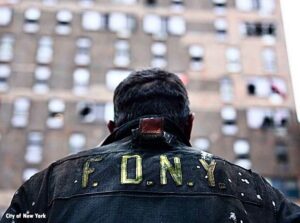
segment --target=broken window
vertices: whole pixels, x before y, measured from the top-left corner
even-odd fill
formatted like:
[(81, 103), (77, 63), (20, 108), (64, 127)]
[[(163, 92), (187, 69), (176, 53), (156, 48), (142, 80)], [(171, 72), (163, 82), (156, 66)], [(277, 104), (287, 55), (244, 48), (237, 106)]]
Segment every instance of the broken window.
[(92, 44), (92, 40), (90, 38), (86, 37), (81, 37), (77, 39), (76, 44), (76, 53), (74, 59), (75, 64), (78, 66), (86, 66), (90, 64), (91, 62), (91, 57), (90, 52)]
[(11, 75), (11, 69), (9, 65), (5, 64), (0, 64), (0, 93), (3, 92), (4, 92), (8, 91), (9, 87), (9, 79)]
[(114, 116), (113, 104), (111, 103), (102, 103), (88, 102), (82, 101), (77, 104), (77, 113), (81, 122), (86, 123), (106, 123), (110, 120), (113, 120)]
[(247, 110), (247, 123), (250, 128), (257, 129), (268, 129), (279, 130), (286, 129), (288, 126), (288, 122), (290, 115), (288, 109), (282, 108), (275, 109), (267, 108), (252, 107)]
[(114, 61), (113, 61), (115, 66), (118, 67), (128, 67), (130, 63), (130, 46), (128, 41), (124, 40), (117, 40), (115, 43), (115, 50)]
[(35, 80), (35, 82), (33, 86), (33, 91), (36, 93), (40, 94), (44, 94), (48, 92), (49, 90), (49, 80), (51, 76), (51, 71), (49, 67), (45, 66), (38, 66), (35, 70), (34, 74)]
[(227, 107), (223, 107), (221, 111), (222, 123), (222, 131), (224, 135), (234, 135), (236, 134), (238, 130), (237, 121), (237, 113), (235, 109), (231, 106), (225, 106)]
[(253, 37), (263, 37), (267, 36), (276, 37), (276, 26), (274, 23), (260, 22), (246, 22), (241, 24), (241, 31), (244, 36)]
[(145, 4), (148, 6), (156, 6), (157, 2), (157, 0), (144, 0)]
[(57, 129), (62, 128), (64, 124), (64, 120), (65, 104), (63, 100), (61, 99), (51, 99), (48, 103), (48, 113), (47, 124), (48, 128), (53, 129)]
[(203, 64), (204, 58), (204, 50), (202, 46), (195, 44), (189, 46), (190, 64), (190, 69), (195, 71), (199, 71), (203, 69), (204, 63)]
[(24, 14), (24, 23), (23, 28), (24, 32), (29, 33), (34, 33), (38, 32), (39, 28), (39, 20), (41, 16), (41, 12), (38, 8), (34, 8), (32, 7), (27, 9)]
[(67, 35), (71, 33), (72, 29), (71, 24), (73, 17), (72, 12), (68, 10), (61, 10), (57, 12), (56, 17), (57, 22), (55, 30), (57, 34), (62, 35)]
[(167, 47), (165, 43), (163, 42), (154, 42), (151, 47), (152, 59), (151, 63), (151, 67), (161, 68), (165, 68), (167, 65), (167, 61), (166, 57), (167, 51)]
[(275, 78), (259, 77), (253, 77), (248, 79), (247, 83), (247, 87), (248, 95), (253, 96), (255, 96), (269, 99), (271, 103), (276, 104), (281, 104), (285, 100), (287, 93), (287, 88), (285, 82), (285, 81), (280, 78), (274, 77)]

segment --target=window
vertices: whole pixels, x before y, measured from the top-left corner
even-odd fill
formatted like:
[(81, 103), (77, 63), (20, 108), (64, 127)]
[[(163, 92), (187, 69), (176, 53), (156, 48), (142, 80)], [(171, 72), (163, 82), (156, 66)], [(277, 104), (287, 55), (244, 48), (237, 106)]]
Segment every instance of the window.
[(229, 77), (225, 77), (220, 80), (220, 90), (221, 98), (223, 102), (228, 103), (232, 102), (234, 97), (234, 90), (232, 81)]
[(272, 23), (266, 23), (268, 22), (261, 23), (263, 22), (246, 22), (241, 25), (241, 31), (244, 36), (253, 37), (263, 37), (267, 36), (276, 37), (276, 25)]
[(78, 68), (74, 71), (73, 76), (73, 93), (77, 95), (82, 95), (87, 93), (88, 91), (88, 87), (90, 78), (90, 74), (89, 70), (82, 68)]
[(154, 42), (151, 47), (152, 59), (151, 63), (151, 67), (161, 68), (165, 68), (167, 65), (166, 55), (167, 51), (167, 47), (165, 43), (163, 42)]
[(288, 164), (289, 159), (288, 156), (288, 148), (285, 142), (279, 141), (277, 141), (275, 145), (275, 151), (276, 159), (278, 164)]
[(37, 131), (33, 131), (29, 133), (27, 137), (27, 145), (25, 155), (24, 157), (26, 162), (29, 164), (39, 164), (42, 162), (43, 148), (43, 138), (44, 138), (42, 133)]
[(64, 118), (65, 104), (63, 100), (59, 99), (51, 99), (48, 103), (48, 113), (47, 124), (48, 128), (53, 129), (58, 129), (63, 127), (64, 123)]
[(29, 180), (30, 177), (39, 172), (39, 170), (35, 168), (28, 168), (24, 169), (22, 177), (23, 178), (23, 182), (24, 182), (28, 180)]
[(228, 47), (226, 51), (227, 67), (227, 71), (231, 73), (237, 73), (241, 72), (242, 68), (241, 63), (241, 54), (239, 49), (235, 47)]
[(281, 104), (285, 100), (287, 93), (287, 88), (284, 80), (281, 79), (276, 77), (272, 78), (258, 77), (253, 77), (248, 79), (247, 87), (248, 95), (253, 96), (261, 97), (269, 99), (271, 103), (276, 104)]
[(203, 47), (199, 45), (194, 44), (189, 46), (190, 64), (190, 69), (196, 71), (202, 70), (203, 68), (204, 62), (203, 64), (204, 56), (204, 51)]
[(182, 0), (171, 0), (171, 9), (175, 11), (180, 12), (184, 9), (184, 1)]
[(238, 130), (237, 123), (237, 115), (236, 111), (233, 107), (229, 106), (225, 106), (227, 107), (223, 107), (221, 111), (221, 116), (223, 121), (222, 130), (223, 134), (228, 135), (234, 135), (236, 134)]
[(215, 13), (218, 14), (223, 14), (226, 10), (227, 4), (227, 0), (212, 0), (214, 8)]
[(13, 36), (9, 34), (4, 34), (0, 39), (0, 62), (10, 62), (13, 58), (13, 47), (15, 40)]
[(261, 0), (260, 3), (260, 13), (264, 15), (264, 14), (269, 15), (267, 14), (272, 14), (275, 10), (275, 0)]
[(34, 74), (35, 80), (35, 82), (33, 86), (33, 91), (38, 94), (44, 94), (48, 92), (49, 91), (49, 87), (48, 82), (51, 75), (51, 69), (50, 71), (49, 67), (43, 66), (38, 66), (35, 70)]
[(276, 57), (275, 50), (271, 48), (266, 48), (262, 50), (262, 54), (263, 66), (265, 72), (270, 73), (275, 73), (277, 70), (277, 61)]
[(233, 149), (235, 153), (237, 158), (249, 158), (250, 154), (250, 146), (247, 140), (241, 139), (237, 140), (234, 143)]
[(115, 43), (115, 50), (114, 61), (114, 65), (117, 67), (128, 67), (130, 63), (130, 47), (128, 41), (124, 40), (117, 40)]
[(0, 64), (0, 93), (3, 92), (4, 92), (8, 91), (9, 87), (8, 80), (11, 74), (11, 69), (9, 65), (5, 64)]
[(224, 41), (225, 40), (227, 36), (227, 32), (228, 24), (226, 20), (222, 18), (218, 18), (220, 19), (216, 19), (214, 23), (215, 28), (216, 32), (216, 36), (217, 40), (222, 41)]
[(56, 4), (57, 2), (57, 0), (42, 0), (44, 5), (52, 6)]
[(157, 0), (144, 0), (145, 4), (148, 6), (156, 6), (157, 2)]
[(290, 198), (298, 198), (299, 200), (300, 194), (299, 187), (296, 179), (271, 179), (272, 186), (278, 189), (286, 196)]
[(12, 126), (16, 128), (25, 128), (28, 124), (30, 104), (30, 100), (28, 98), (22, 97), (18, 97), (20, 98), (16, 98), (14, 102), (14, 106), (13, 115), (11, 121)]
[(186, 30), (186, 24), (184, 18), (180, 16), (172, 16), (168, 18), (167, 23), (168, 29), (168, 33), (175, 36), (181, 36), (185, 34)]
[(83, 7), (90, 7), (94, 5), (95, 1), (96, 0), (79, 0), (79, 4)]
[(117, 34), (125, 37), (126, 36), (130, 35), (136, 28), (136, 20), (134, 16), (123, 13), (117, 12), (113, 12), (108, 15), (108, 29), (113, 32), (117, 33)]
[(147, 14), (149, 15), (145, 15), (143, 21), (143, 29), (145, 33), (153, 35), (156, 39), (165, 39), (167, 36), (167, 23), (166, 18), (153, 14)]
[(38, 32), (39, 28), (39, 20), (41, 16), (41, 13), (39, 9), (35, 8), (30, 8), (26, 10), (24, 16), (24, 24), (23, 28), (24, 32), (29, 33), (34, 33)]
[(236, 6), (238, 10), (245, 12), (258, 11), (262, 14), (271, 14), (274, 12), (275, 8), (275, 0), (236, 0)]
[(12, 19), (13, 12), (11, 8), (3, 6), (0, 6), (0, 27), (3, 26), (7, 26), (11, 23)]
[(87, 31), (96, 31), (103, 30), (105, 27), (105, 19), (103, 15), (98, 12), (94, 11), (87, 11), (82, 14), (82, 21), (81, 21), (83, 29)]
[(77, 105), (77, 113), (81, 122), (86, 123), (102, 123), (110, 121), (108, 120), (113, 120), (114, 116), (113, 104), (111, 103), (103, 103), (83, 102), (79, 102)]
[(250, 128), (257, 129), (267, 129), (282, 130), (287, 128), (288, 122), (290, 115), (288, 110), (286, 109), (276, 109), (264, 108), (252, 107), (247, 110), (247, 123)]
[(49, 36), (42, 36), (39, 41), (37, 50), (36, 59), (37, 63), (42, 64), (48, 64), (52, 62), (53, 58), (53, 41), (51, 37)]
[(236, 159), (235, 164), (240, 166), (246, 169), (251, 169), (252, 163), (249, 157), (250, 157), (250, 146), (247, 140), (241, 139), (237, 140), (236, 140), (233, 146), (233, 149), (236, 155)]
[(121, 81), (125, 79), (131, 72), (130, 70), (120, 70), (112, 69), (114, 70), (109, 70), (106, 74), (106, 85), (108, 89), (113, 91)]
[(193, 146), (202, 151), (208, 151), (210, 146), (210, 142), (207, 138), (201, 137), (194, 139), (193, 144)]
[(114, 4), (115, 3), (118, 3), (127, 5), (131, 5), (136, 3), (138, 1), (136, 0), (112, 0)]
[(80, 133), (72, 133), (69, 138), (69, 150), (71, 154), (77, 153), (83, 150), (84, 150), (86, 143), (86, 138), (84, 134)]
[(57, 12), (56, 17), (57, 22), (55, 30), (57, 34), (62, 35), (66, 35), (70, 34), (71, 30), (72, 30), (71, 25), (71, 21), (72, 23), (73, 16), (71, 12), (72, 11), (66, 10), (61, 10)]
[(259, 0), (236, 0), (236, 6), (238, 10), (246, 12), (249, 12), (253, 10), (257, 10), (259, 7)]
[(76, 44), (76, 53), (74, 59), (75, 64), (78, 66), (86, 66), (90, 64), (91, 62), (90, 50), (92, 45), (92, 42), (90, 38), (85, 37), (81, 37), (77, 39)]

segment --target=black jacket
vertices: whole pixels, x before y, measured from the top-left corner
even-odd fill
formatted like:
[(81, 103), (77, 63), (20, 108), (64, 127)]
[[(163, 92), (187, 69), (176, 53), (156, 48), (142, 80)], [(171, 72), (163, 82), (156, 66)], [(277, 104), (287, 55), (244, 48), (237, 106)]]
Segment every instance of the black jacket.
[(14, 196), (10, 206), (0, 222), (51, 222), (55, 223), (78, 222), (182, 222), (232, 222), (237, 223), (300, 222), (300, 208), (286, 199), (280, 192), (272, 187), (259, 175), (215, 156), (192, 148), (178, 128), (167, 120), (156, 118), (147, 118), (125, 124), (106, 139), (102, 146), (67, 157), (52, 164), (45, 170), (35, 175), (21, 186)]

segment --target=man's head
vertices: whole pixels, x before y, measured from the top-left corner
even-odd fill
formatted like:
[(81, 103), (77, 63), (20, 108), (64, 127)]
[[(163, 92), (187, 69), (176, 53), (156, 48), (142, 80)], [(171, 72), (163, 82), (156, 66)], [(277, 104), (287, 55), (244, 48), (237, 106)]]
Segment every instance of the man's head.
[(114, 93), (114, 122), (110, 122), (108, 126), (111, 132), (116, 127), (118, 127), (129, 121), (142, 117), (154, 115), (168, 118), (177, 124), (178, 126), (183, 127), (183, 130), (189, 139), (192, 126), (193, 116), (190, 112), (189, 106), (189, 102), (186, 89), (180, 79), (175, 74), (158, 69), (148, 69), (131, 73), (128, 77), (119, 84)]

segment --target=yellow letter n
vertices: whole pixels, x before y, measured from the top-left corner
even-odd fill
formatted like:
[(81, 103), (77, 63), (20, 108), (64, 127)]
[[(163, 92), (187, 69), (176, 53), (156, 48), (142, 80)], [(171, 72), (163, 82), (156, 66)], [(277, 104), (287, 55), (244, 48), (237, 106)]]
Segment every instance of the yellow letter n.
[(166, 155), (161, 155), (160, 158), (160, 183), (163, 185), (167, 184), (167, 171), (169, 172), (175, 183), (178, 186), (182, 185), (182, 174), (180, 158), (178, 157), (174, 157), (174, 168), (171, 164)]

